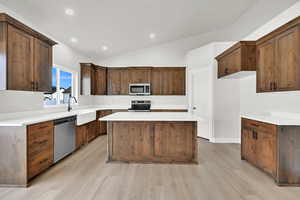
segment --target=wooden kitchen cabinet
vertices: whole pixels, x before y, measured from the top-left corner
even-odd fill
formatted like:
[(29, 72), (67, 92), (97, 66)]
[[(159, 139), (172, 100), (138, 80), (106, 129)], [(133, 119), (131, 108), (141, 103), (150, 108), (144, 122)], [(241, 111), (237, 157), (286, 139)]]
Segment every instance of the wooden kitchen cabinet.
[(36, 86), (35, 91), (43, 92), (47, 92), (52, 91), (52, 69), (53, 63), (52, 52), (52, 46), (43, 41), (38, 39), (34, 39), (34, 55), (35, 53), (34, 60), (34, 78), (36, 81)]
[(150, 83), (151, 81), (151, 67), (128, 67), (128, 82), (129, 84), (136, 83)]
[(242, 118), (242, 141), (241, 156), (242, 158), (273, 177), (278, 185), (285, 186), (300, 186), (300, 163), (294, 161), (300, 160), (300, 155), (296, 152), (300, 151), (300, 134), (299, 136), (300, 126), (276, 125), (248, 119)]
[(119, 122), (114, 125), (114, 132), (117, 133), (112, 135), (112, 140), (114, 141), (114, 145), (112, 145), (112, 152), (114, 152), (112, 156), (113, 161), (114, 160), (140, 161), (150, 159), (152, 156), (152, 140), (151, 127), (149, 123), (137, 122), (133, 122), (129, 124), (126, 122)]
[(113, 113), (113, 111), (111, 110), (104, 110), (100, 111), (97, 111), (97, 116), (99, 131), (99, 135), (103, 135), (107, 134), (107, 122), (105, 121), (99, 121), (98, 119), (102, 117), (104, 117)]
[(52, 46), (57, 43), (28, 27), (22, 23), (7, 15), (2, 13), (0, 16), (0, 50), (3, 58), (0, 61), (0, 71), (5, 72), (0, 74), (0, 90), (15, 90), (30, 91), (51, 92), (52, 88), (51, 86), (52, 82)]
[(152, 163), (197, 163), (196, 122), (170, 122), (148, 121), (141, 122), (135, 121), (108, 121), (108, 161), (122, 161), (127, 162)]
[(257, 92), (268, 92), (285, 91), (300, 90), (300, 16), (267, 35), (261, 38), (257, 42)]
[(54, 138), (54, 126), (53, 121), (49, 121), (51, 122), (46, 122), (28, 126), (27, 129), (27, 157), (28, 175), (28, 179), (30, 179), (39, 174), (48, 168), (53, 164), (54, 142), (53, 144)]
[(153, 67), (151, 73), (152, 73), (151, 78), (151, 94), (154, 95), (185, 95), (186, 93), (186, 68), (184, 67)]
[(194, 130), (194, 123), (176, 122), (164, 123), (154, 123), (154, 156), (162, 160), (166, 160), (170, 161), (175, 160), (179, 162), (187, 162), (193, 159), (194, 153), (194, 146), (193, 141), (194, 133), (193, 128)]
[(237, 75), (238, 72), (252, 71), (256, 71), (256, 42), (254, 41), (241, 41), (236, 44), (230, 48), (223, 52), (223, 53), (216, 57), (216, 59), (218, 62), (218, 78), (227, 77), (225, 76), (233, 75)]
[(76, 128), (76, 149), (77, 149), (87, 144), (88, 127), (85, 123), (84, 125), (78, 126)]
[(93, 121), (87, 124), (88, 128), (87, 126), (88, 129), (87, 134), (87, 141), (88, 143), (95, 139), (97, 136), (97, 127), (98, 125), (96, 120), (94, 121)]
[(128, 81), (128, 69), (126, 68), (108, 68), (107, 73), (107, 94), (110, 95), (128, 95), (129, 82)]
[(107, 68), (99, 66), (92, 64), (94, 63), (81, 63), (81, 95), (106, 95), (107, 93), (107, 88), (106, 81), (107, 83), (106, 69)]

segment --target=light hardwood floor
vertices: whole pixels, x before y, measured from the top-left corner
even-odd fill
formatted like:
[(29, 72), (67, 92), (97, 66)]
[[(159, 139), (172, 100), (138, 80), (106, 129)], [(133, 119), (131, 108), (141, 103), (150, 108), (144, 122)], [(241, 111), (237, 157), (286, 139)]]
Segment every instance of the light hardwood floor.
[(245, 162), (240, 160), (240, 145), (234, 144), (212, 144), (203, 140), (199, 140), (199, 165), (143, 164), (106, 164), (106, 135), (96, 139), (89, 145), (73, 154), (56, 165), (46, 172), (35, 179), (29, 188), (0, 188), (0, 199), (3, 200), (115, 200), (241, 200), (300, 200), (300, 188), (282, 187), (277, 187), (271, 178), (252, 166)]

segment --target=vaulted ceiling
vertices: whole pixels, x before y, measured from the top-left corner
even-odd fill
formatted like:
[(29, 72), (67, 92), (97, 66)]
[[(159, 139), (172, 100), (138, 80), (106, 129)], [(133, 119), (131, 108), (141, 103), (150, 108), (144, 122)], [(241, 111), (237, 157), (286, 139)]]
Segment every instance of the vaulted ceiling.
[[(225, 27), (235, 22), (239, 17), (242, 14), (254, 4), (258, 0), (126, 0), (49, 0), (45, 1), (41, 0), (0, 0), (1, 4), (16, 12), (21, 16), (29, 20), (44, 32), (49, 33), (57, 39), (69, 45), (83, 54), (93, 58), (107, 57), (179, 39), (211, 31)], [(75, 12), (73, 16), (66, 15), (65, 10), (69, 8)], [(156, 36), (153, 40), (148, 36), (153, 32)], [(71, 41), (72, 37), (77, 38), (77, 42)], [(103, 46), (108, 46), (107, 50), (103, 52)]]

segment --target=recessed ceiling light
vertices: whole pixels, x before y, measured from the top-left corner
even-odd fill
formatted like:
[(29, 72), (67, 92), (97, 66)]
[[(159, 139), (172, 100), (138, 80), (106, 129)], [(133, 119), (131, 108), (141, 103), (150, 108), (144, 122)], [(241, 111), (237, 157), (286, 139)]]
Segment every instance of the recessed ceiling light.
[(108, 47), (104, 45), (103, 47), (102, 45), (102, 50), (105, 51), (109, 50), (108, 49)]
[(154, 33), (150, 33), (149, 35), (150, 39), (155, 39), (156, 38), (156, 34)]
[(70, 42), (77, 43), (78, 41), (78, 39), (74, 37), (73, 36), (70, 40), (72, 41)]
[(73, 16), (75, 12), (73, 11), (75, 10), (69, 8), (65, 10), (65, 14), (71, 16)]

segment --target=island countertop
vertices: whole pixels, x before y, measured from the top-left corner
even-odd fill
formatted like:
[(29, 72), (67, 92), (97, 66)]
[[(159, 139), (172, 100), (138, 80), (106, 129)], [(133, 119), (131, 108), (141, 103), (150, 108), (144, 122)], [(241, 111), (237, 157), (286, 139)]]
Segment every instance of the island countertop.
[(99, 119), (101, 121), (197, 121), (201, 120), (200, 118), (195, 115), (192, 114), (187, 112), (141, 112), (118, 112), (120, 113), (115, 113)]

